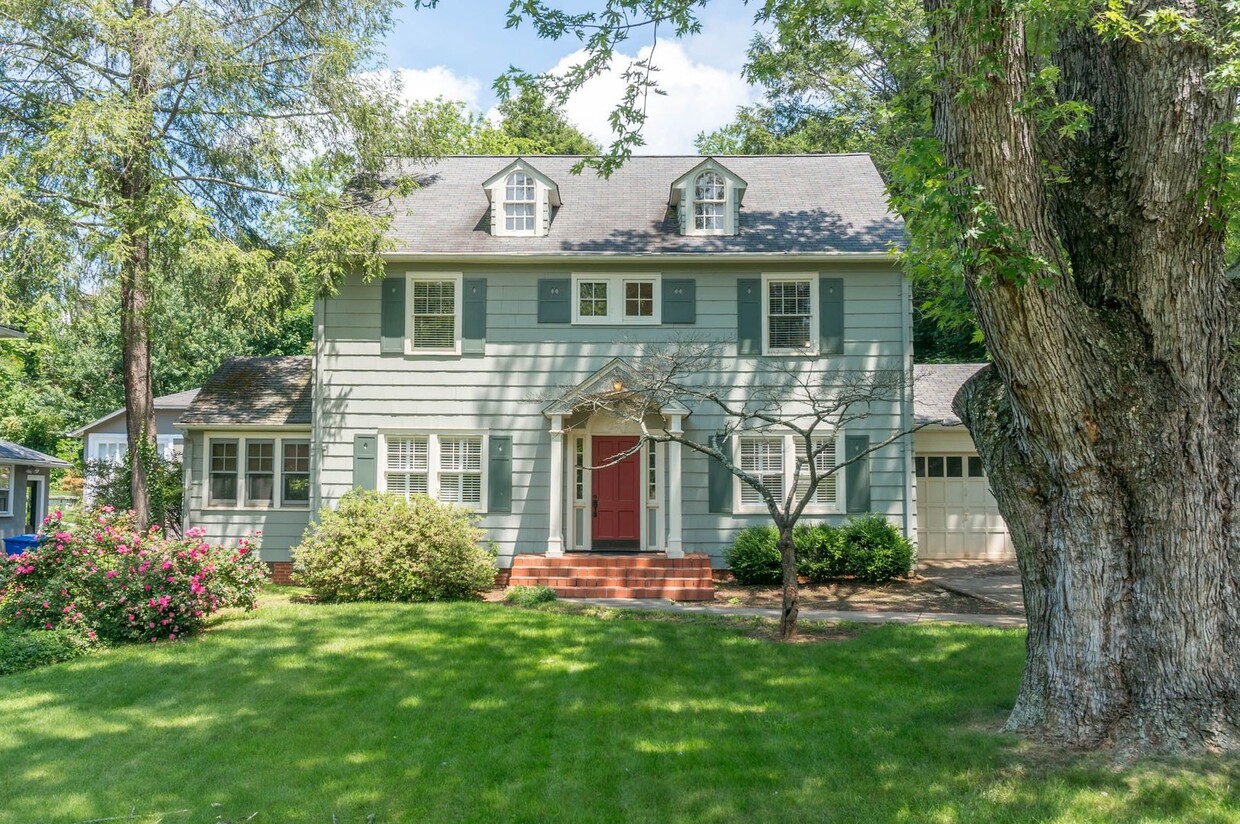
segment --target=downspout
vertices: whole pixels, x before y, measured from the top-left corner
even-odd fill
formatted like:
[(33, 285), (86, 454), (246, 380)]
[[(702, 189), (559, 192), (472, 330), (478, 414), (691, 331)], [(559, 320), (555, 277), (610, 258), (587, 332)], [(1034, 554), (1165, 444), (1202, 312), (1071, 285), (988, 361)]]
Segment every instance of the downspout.
[(321, 367), (326, 325), (325, 312), (325, 298), (316, 296), (314, 303), (314, 329), (312, 345), (312, 360), (311, 459), (312, 497), (310, 519), (314, 521), (321, 507), (321, 469), (324, 445), (322, 429), (320, 425), (323, 399)]
[(905, 536), (916, 545), (915, 522), (913, 515), (913, 496), (914, 439), (911, 433), (913, 422), (913, 353), (911, 329), (912, 317), (911, 290), (908, 278), (901, 268), (901, 297), (903, 308), (903, 320), (901, 326), (905, 376), (904, 395), (901, 417), (901, 429), (906, 433), (902, 439), (904, 463), (904, 507), (903, 511)]

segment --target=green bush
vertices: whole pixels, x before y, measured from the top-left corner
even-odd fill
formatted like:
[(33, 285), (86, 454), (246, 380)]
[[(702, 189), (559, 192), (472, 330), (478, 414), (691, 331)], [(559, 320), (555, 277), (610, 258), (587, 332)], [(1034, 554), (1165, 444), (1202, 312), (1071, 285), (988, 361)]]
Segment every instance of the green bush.
[(505, 594), (505, 601), (514, 605), (528, 607), (547, 602), (555, 601), (557, 596), (553, 589), (544, 585), (529, 586), (517, 585), (509, 588)]
[(875, 513), (854, 518), (842, 529), (844, 544), (844, 572), (865, 583), (881, 583), (896, 577), (908, 576), (914, 555), (914, 548), (898, 529), (885, 518)]
[(0, 631), (0, 675), (6, 675), (72, 659), (88, 653), (97, 646), (79, 629), (71, 627), (60, 627), (53, 629), (24, 629), (7, 628)]
[[(180, 458), (165, 458), (155, 444), (148, 442), (140, 445), (139, 452), (147, 473), (151, 523), (159, 525), (166, 531), (179, 536), (182, 531), (182, 504), (184, 492), (183, 466)], [(111, 507), (117, 512), (133, 510), (131, 490), (131, 467), (128, 459), (117, 462), (93, 459), (85, 464), (85, 481), (91, 493), (93, 505), (98, 508)]]
[(745, 528), (737, 536), (733, 543), (725, 552), (725, 559), (736, 581), (745, 585), (767, 585), (780, 584), (782, 580), (782, 571), (780, 554), (778, 548), (778, 531), (772, 526), (765, 525)]
[(300, 545), (293, 550), (293, 581), (308, 586), (320, 600), (335, 602), (366, 601), (435, 601), (473, 599), (495, 586), (494, 551), (484, 543), (484, 532), (477, 527), (477, 514), (465, 508), (443, 504), (422, 495), (408, 500), (393, 494), (356, 490), (342, 497), (338, 510), (324, 512), (320, 521), (308, 528)]
[(810, 583), (819, 583), (844, 576), (846, 572), (845, 562), (847, 553), (845, 539), (842, 530), (825, 523), (798, 525), (794, 530), (794, 541), (796, 548), (798, 573)]

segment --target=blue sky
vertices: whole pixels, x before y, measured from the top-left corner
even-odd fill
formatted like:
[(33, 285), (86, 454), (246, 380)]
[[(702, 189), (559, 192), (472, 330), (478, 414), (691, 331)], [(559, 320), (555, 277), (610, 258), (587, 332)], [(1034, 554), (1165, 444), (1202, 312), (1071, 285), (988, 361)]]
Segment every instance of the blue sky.
[[(533, 71), (546, 71), (570, 65), (580, 45), (576, 40), (543, 41), (526, 25), (515, 30), (504, 28), (508, 0), (442, 0), (438, 8), (416, 10), (406, 7), (398, 10), (398, 22), (386, 41), (386, 61), (390, 70), (399, 72), (409, 99), (443, 97), (462, 100), (478, 112), (489, 112), (497, 102), (490, 84), (510, 65)], [(732, 120), (736, 107), (756, 100), (760, 94), (740, 78), (746, 48), (753, 33), (753, 9), (736, 0), (712, 3), (702, 11), (703, 33), (680, 42), (661, 39), (655, 54), (661, 82), (669, 95), (652, 99), (645, 135), (648, 144), (643, 153), (693, 153), (692, 139), (699, 131), (710, 131)], [(612, 76), (598, 79), (568, 102), (566, 109), (570, 119), (595, 138), (604, 142), (610, 137), (606, 117), (622, 88), (615, 76), (626, 61), (648, 46), (648, 40), (633, 38), (617, 58)], [(592, 4), (582, 0), (561, 5), (589, 8)]]

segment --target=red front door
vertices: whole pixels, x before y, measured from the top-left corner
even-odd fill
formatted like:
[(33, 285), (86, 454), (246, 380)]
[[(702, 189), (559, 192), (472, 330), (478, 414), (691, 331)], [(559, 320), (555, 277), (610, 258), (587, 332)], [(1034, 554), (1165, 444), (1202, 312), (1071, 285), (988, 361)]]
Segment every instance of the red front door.
[[(635, 452), (619, 462), (594, 471), (592, 478), (593, 489), (592, 510), (592, 546), (596, 549), (611, 548), (640, 549), (640, 454)], [(639, 438), (632, 436), (593, 436), (592, 441), (592, 465), (601, 466), (637, 444)]]

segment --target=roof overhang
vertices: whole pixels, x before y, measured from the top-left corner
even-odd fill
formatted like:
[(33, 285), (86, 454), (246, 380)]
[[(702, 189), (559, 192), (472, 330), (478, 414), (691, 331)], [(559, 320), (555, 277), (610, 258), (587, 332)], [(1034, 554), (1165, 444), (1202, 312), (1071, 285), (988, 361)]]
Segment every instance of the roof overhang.
[[(637, 383), (638, 372), (622, 358), (617, 357), (543, 408), (543, 415), (549, 418), (555, 415), (570, 415), (594, 398), (611, 398), (618, 401), (634, 393), (624, 387)], [(675, 415), (686, 417), (692, 412), (686, 405), (673, 398), (660, 405), (658, 412), (663, 415)]]
[(519, 170), (528, 174), (548, 190), (548, 202), (554, 207), (562, 207), (562, 202), (558, 184), (523, 158), (518, 158), (490, 177), (482, 183), (488, 202), (492, 200), (494, 191), (498, 186), (502, 185), (505, 178), (514, 171)]
[(300, 424), (260, 424), (256, 423), (248, 424), (227, 423), (223, 422), (217, 423), (185, 423), (178, 420), (173, 425), (182, 431), (241, 432), (264, 431), (285, 431), (300, 432), (311, 431), (312, 425), (308, 423)]
[(27, 335), (22, 331), (15, 327), (4, 324), (0, 324), (0, 338), (17, 339), (26, 339)]
[(698, 262), (705, 264), (717, 264), (721, 261), (736, 263), (769, 263), (784, 260), (801, 264), (820, 262), (826, 263), (851, 262), (894, 262), (892, 252), (723, 252), (713, 251), (691, 252), (652, 252), (640, 254), (602, 252), (598, 253), (564, 252), (560, 253), (514, 251), (474, 252), (456, 254), (438, 253), (391, 253), (383, 255), (385, 261), (395, 263), (466, 264), (471, 263), (490, 264), (502, 260), (517, 260), (523, 263), (583, 262), (605, 260), (609, 263), (622, 262), (648, 263), (653, 261)]

